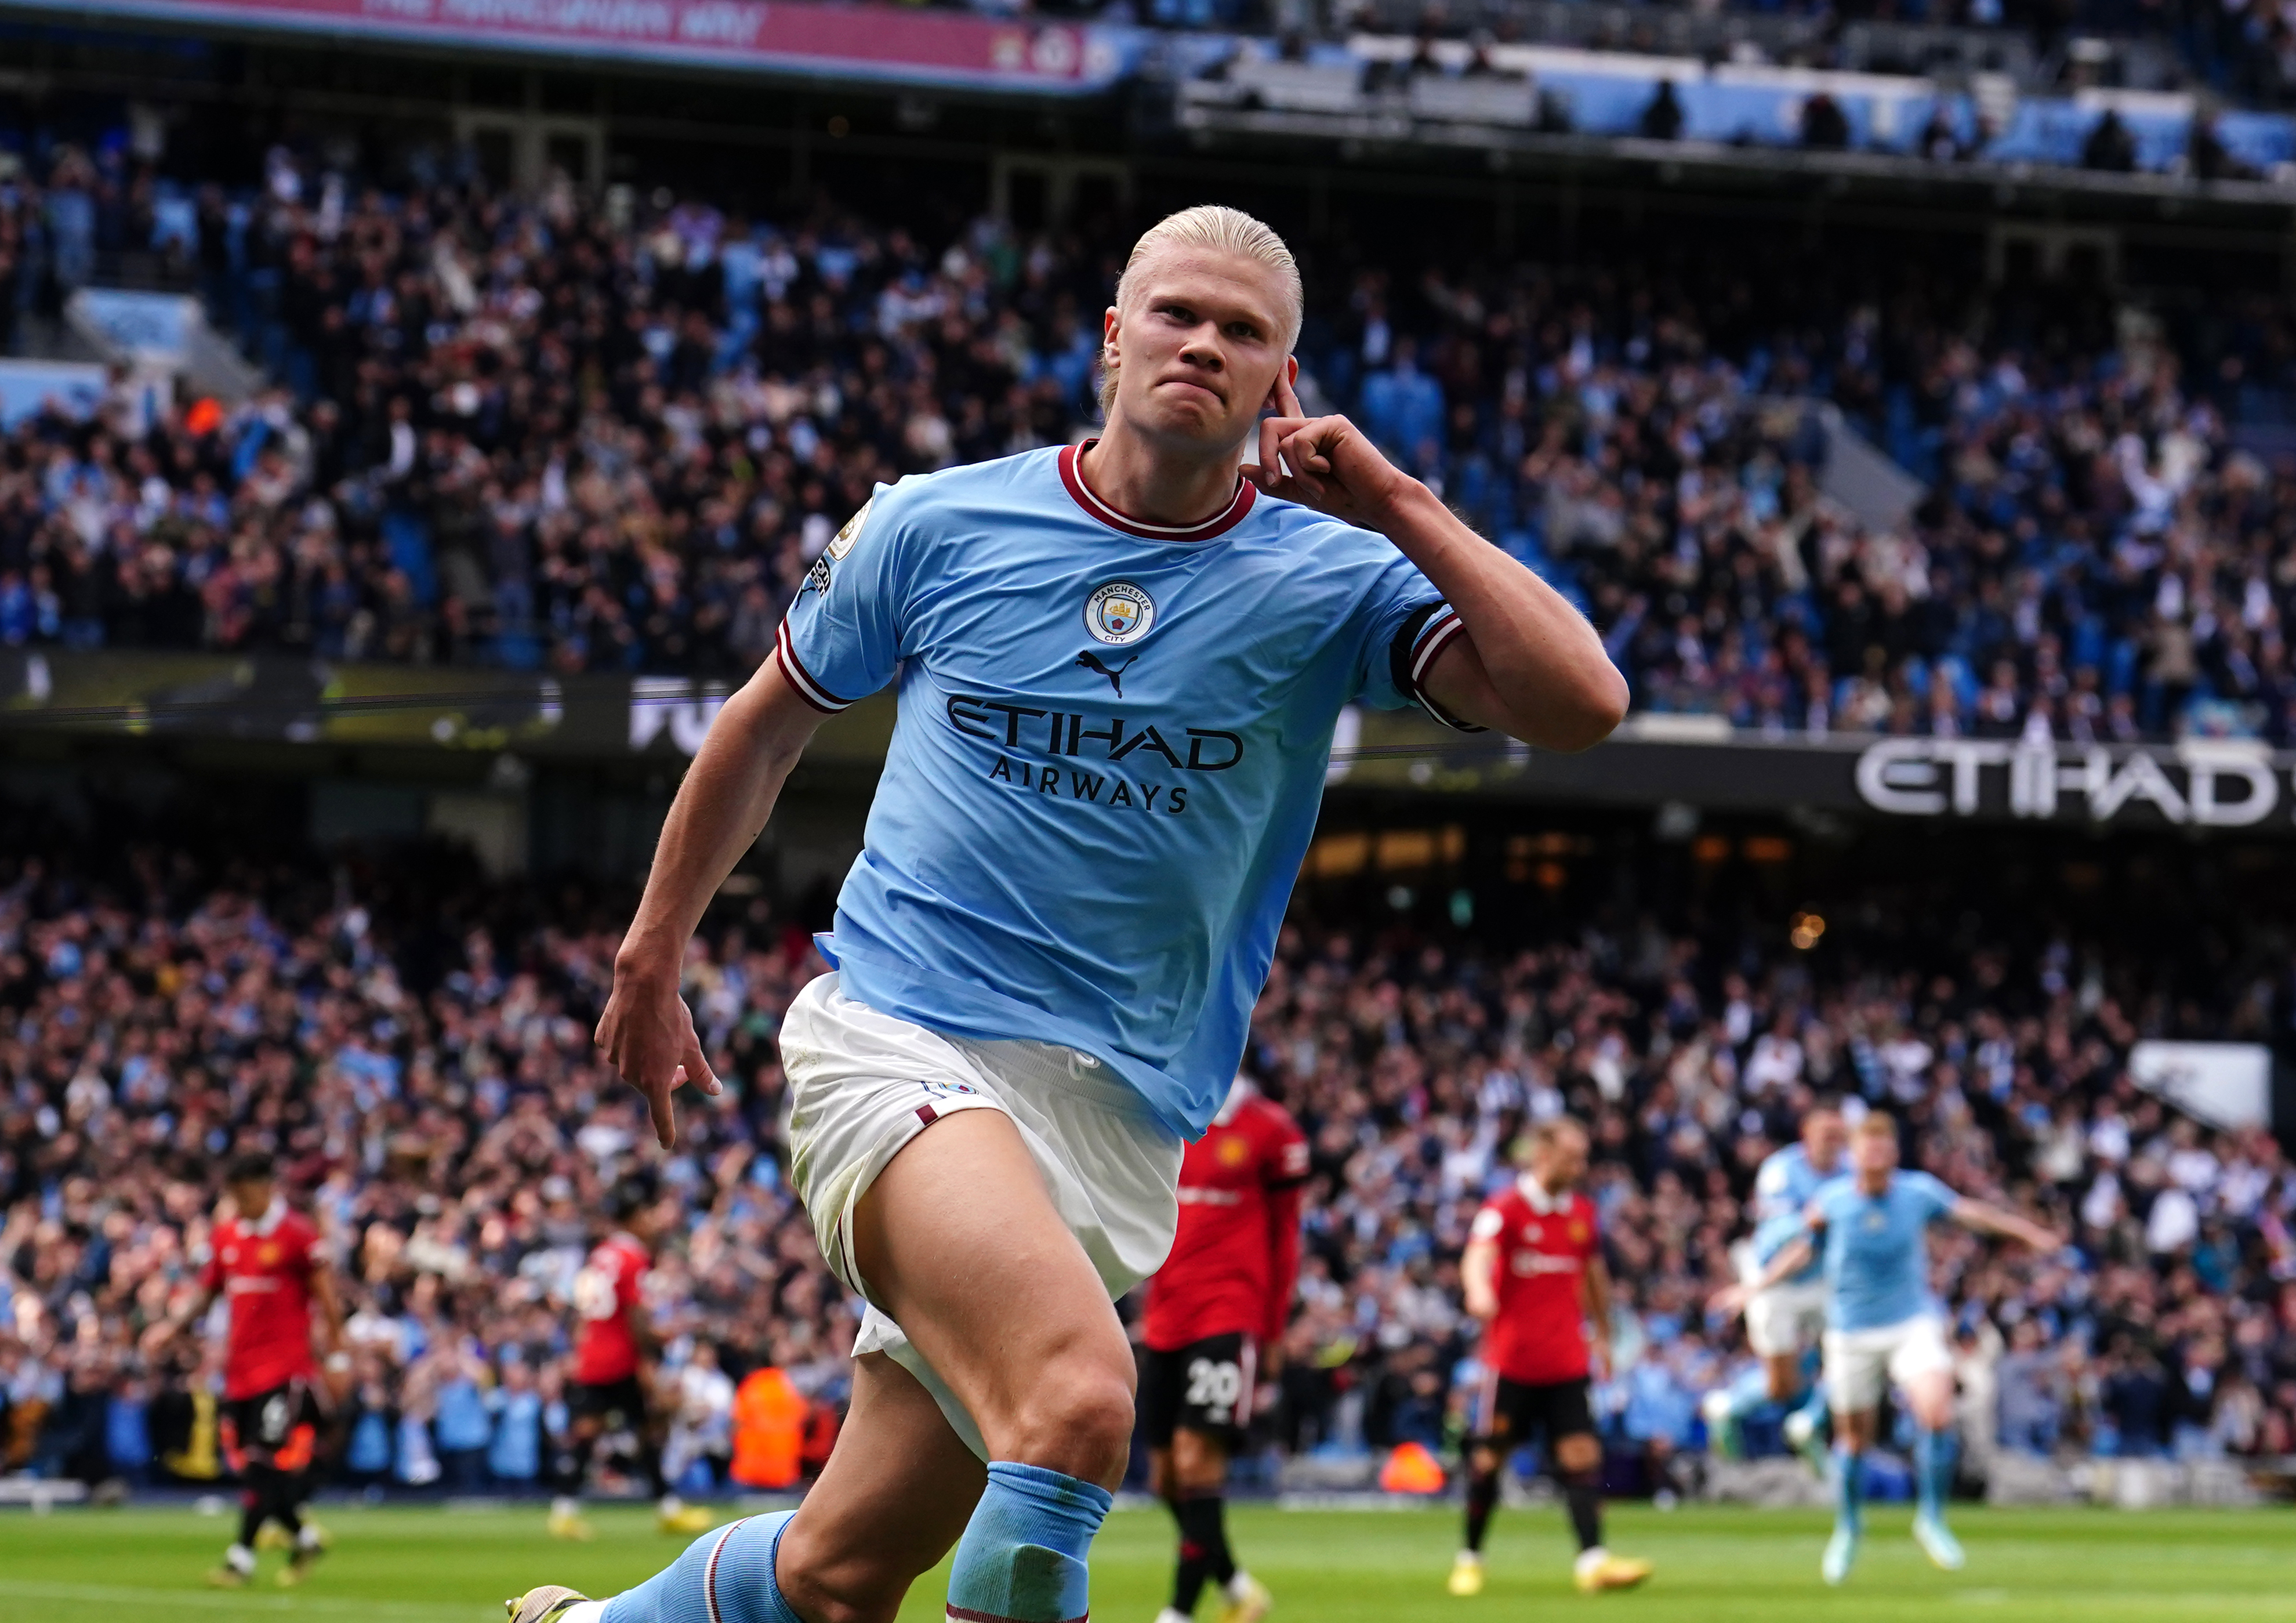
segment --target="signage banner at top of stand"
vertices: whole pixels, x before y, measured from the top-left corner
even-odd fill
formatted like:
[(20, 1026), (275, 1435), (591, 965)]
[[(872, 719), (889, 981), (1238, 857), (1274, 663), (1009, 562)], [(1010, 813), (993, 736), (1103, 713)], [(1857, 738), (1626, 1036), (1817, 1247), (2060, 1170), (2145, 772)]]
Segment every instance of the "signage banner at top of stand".
[(873, 4), (835, 5), (742, 0), (79, 0), (62, 4), (0, 0), (0, 9), (127, 18), (157, 23), (276, 29), (554, 54), (629, 59), (671, 64), (1073, 94), (1106, 88), (1129, 71), (1138, 53), (1136, 29), (994, 19), (967, 13)]
[[(1326, 781), (1347, 793), (1471, 796), (1631, 807), (1681, 804), (1713, 811), (1821, 812), (1874, 819), (2212, 832), (2296, 838), (2296, 753), (2243, 740), (2195, 738), (2168, 744), (1856, 735), (1775, 736), (1734, 731), (1720, 718), (1636, 714), (1603, 746), (1573, 756), (1535, 750), (1492, 734), (1459, 735), (1416, 712), (1349, 709), (1341, 718)], [(695, 755), (738, 679), (342, 663), (289, 656), (0, 647), (0, 762), (41, 736), (338, 748), (422, 754), (449, 751), (608, 762), (644, 757), (671, 766)], [(894, 701), (887, 693), (863, 701), (824, 725), (807, 759), (874, 774), (893, 735)], [(977, 763), (984, 774), (1014, 766), (992, 749)]]

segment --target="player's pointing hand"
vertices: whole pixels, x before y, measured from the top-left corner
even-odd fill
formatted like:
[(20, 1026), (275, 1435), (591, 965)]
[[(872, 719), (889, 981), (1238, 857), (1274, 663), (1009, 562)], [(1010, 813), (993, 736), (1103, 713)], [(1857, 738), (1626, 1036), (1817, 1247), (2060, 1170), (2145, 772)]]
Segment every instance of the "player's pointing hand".
[(674, 966), (668, 977), (618, 962), (611, 995), (593, 1039), (619, 1076), (645, 1097), (653, 1127), (662, 1149), (673, 1148), (676, 1138), (672, 1096), (679, 1086), (690, 1081), (712, 1098), (723, 1091), (704, 1057), (690, 1012), (679, 994)]
[(1354, 525), (1378, 529), (1411, 482), (1345, 415), (1306, 417), (1288, 381), (1280, 374), (1275, 387), (1279, 414), (1259, 422), (1259, 463), (1244, 464), (1242, 472), (1266, 494), (1300, 504)]

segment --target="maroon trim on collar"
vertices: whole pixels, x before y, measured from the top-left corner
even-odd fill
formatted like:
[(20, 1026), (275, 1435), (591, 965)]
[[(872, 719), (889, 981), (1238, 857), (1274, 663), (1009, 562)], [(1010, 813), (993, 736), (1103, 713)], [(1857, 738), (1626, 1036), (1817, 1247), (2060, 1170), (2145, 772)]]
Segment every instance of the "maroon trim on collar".
[(1256, 486), (1238, 474), (1236, 493), (1226, 509), (1202, 522), (1186, 526), (1160, 526), (1130, 516), (1099, 498), (1084, 481), (1079, 468), (1081, 452), (1098, 441), (1088, 439), (1080, 444), (1062, 447), (1058, 464), (1062, 482), (1072, 498), (1089, 516), (1110, 528), (1137, 537), (1152, 540), (1189, 543), (1209, 540), (1222, 535), (1242, 521), (1250, 512), (1258, 493)]

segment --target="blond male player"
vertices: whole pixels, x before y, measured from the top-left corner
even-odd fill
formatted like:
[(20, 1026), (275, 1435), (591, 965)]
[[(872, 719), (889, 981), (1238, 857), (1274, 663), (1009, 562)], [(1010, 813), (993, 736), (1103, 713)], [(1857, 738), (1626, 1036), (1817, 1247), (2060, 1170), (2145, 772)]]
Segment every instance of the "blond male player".
[(1267, 227), (1230, 209), (1194, 208), (1161, 221), (1136, 244), (1105, 318), (1106, 427), (1099, 438), (882, 487), (828, 548), (782, 627), (775, 655), (724, 709), (671, 809), (597, 1038), (619, 1072), (647, 1096), (662, 1144), (673, 1142), (672, 1092), (685, 1081), (718, 1093), (677, 987), (685, 941), (824, 717), (897, 683), (899, 718), (824, 955), (834, 967), (795, 999), (781, 1037), (793, 1100), (792, 1176), (833, 1271), (866, 1300), (849, 1424), (804, 1506), (703, 1536), (668, 1571), (603, 1604), (548, 1586), (512, 1603), (516, 1623), (883, 1623), (914, 1579), (955, 1545), (947, 1616), (970, 1623), (1056, 1623), (1087, 1614), (1086, 1556), (1124, 1467), (1133, 1421), (1134, 1359), (1111, 1301), (1160, 1264), (1173, 1236), (1182, 1145), (1204, 1130), (1227, 1091), (1316, 810), (1336, 720), (1345, 705), (1421, 706), (1440, 720), (1567, 750), (1593, 745), (1620, 719), (1627, 691), (1585, 620), (1535, 577), (1475, 535), (1341, 417), (1303, 418), (1292, 391), (1302, 294), (1292, 256)]

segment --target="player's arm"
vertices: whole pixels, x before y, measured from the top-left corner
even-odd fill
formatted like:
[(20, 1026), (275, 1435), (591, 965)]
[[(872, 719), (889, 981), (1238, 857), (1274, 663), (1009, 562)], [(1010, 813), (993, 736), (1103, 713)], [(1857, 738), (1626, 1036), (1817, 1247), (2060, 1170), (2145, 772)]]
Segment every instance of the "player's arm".
[(1824, 1216), (1814, 1208), (1805, 1213), (1806, 1232), (1787, 1242), (1753, 1279), (1726, 1287), (1710, 1298), (1710, 1306), (1717, 1311), (1731, 1314), (1741, 1312), (1751, 1299), (1802, 1269), (1816, 1256), (1816, 1233), (1824, 1225)]
[(348, 1363), (345, 1316), (333, 1270), (324, 1259), (313, 1258), (308, 1283), (316, 1312), (315, 1318), (323, 1351), (331, 1374), (347, 1373)]
[(1496, 1318), (1499, 1307), (1496, 1286), (1499, 1250), (1496, 1236), (1490, 1237), (1472, 1237), (1461, 1258), (1461, 1278), (1464, 1307), (1470, 1316), (1486, 1324)]
[(1612, 1297), (1611, 1283), (1604, 1258), (1598, 1253), (1588, 1258), (1582, 1276), (1584, 1305), (1588, 1324), (1589, 1343), (1597, 1376), (1607, 1378), (1612, 1372), (1611, 1335)]
[(1421, 481), (1396, 468), (1345, 416), (1303, 417), (1287, 382), (1278, 380), (1278, 397), (1286, 414), (1260, 422), (1259, 463), (1243, 470), (1261, 489), (1387, 536), (1451, 604), (1465, 631), (1439, 653), (1420, 683), (1444, 712), (1539, 747), (1567, 751), (1585, 750), (1606, 738), (1627, 714), (1628, 688), (1585, 617), (1529, 570), (1475, 533)]
[(2063, 1237), (2006, 1209), (1968, 1197), (1957, 1197), (1948, 1213), (1959, 1225), (1975, 1231), (2020, 1242), (2044, 1254), (2056, 1251), (2067, 1243)]
[(637, 914), (617, 954), (612, 992), (594, 1038), (617, 1072), (646, 1098), (660, 1143), (666, 1149), (676, 1141), (671, 1095), (686, 1080), (713, 1097), (721, 1090), (708, 1064), (678, 987), (685, 947), (712, 895), (762, 831), (783, 784), (823, 717), (791, 686), (777, 662), (770, 660), (726, 703), (687, 773), (666, 819)]
[(203, 1321), (219, 1293), (217, 1286), (203, 1280), (195, 1289), (190, 1302), (152, 1324), (144, 1333), (143, 1349), (147, 1358), (159, 1357), (186, 1334), (193, 1324)]

